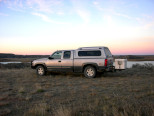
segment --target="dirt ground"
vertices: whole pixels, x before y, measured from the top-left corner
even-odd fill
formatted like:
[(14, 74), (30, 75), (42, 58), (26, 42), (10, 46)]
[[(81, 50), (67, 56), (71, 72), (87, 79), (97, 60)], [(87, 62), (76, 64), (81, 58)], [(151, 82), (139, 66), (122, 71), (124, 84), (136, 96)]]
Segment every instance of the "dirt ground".
[(154, 69), (142, 69), (138, 68), (130, 69), (123, 71), (112, 73), (98, 74), (97, 78), (91, 79), (87, 79), (81, 74), (68, 74), (52, 73), (45, 76), (37, 76), (34, 69), (29, 68), (24, 68), (20, 69), (0, 69), (0, 116), (154, 116)]

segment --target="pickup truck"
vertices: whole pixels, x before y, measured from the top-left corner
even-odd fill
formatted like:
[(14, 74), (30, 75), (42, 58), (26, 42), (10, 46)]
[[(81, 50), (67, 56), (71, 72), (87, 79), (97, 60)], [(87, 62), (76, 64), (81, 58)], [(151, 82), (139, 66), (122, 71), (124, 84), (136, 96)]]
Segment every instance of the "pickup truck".
[(113, 61), (113, 57), (109, 49), (106, 47), (100, 46), (102, 47), (82, 47), (75, 50), (59, 50), (55, 52), (50, 56), (48, 58), (38, 59), (31, 62), (31, 68), (36, 69), (36, 73), (41, 76), (45, 75), (47, 71), (66, 72), (83, 73), (85, 77), (89, 78), (93, 78), (96, 77), (96, 73), (99, 72), (112, 71), (114, 70)]

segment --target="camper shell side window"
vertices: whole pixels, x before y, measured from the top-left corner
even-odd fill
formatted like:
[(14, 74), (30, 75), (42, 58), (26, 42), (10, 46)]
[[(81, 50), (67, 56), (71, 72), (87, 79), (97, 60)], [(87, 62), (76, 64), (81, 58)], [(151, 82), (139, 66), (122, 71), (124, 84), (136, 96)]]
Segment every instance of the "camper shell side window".
[(101, 56), (101, 51), (99, 50), (95, 50), (91, 51), (78, 51), (78, 55), (79, 57), (86, 56)]

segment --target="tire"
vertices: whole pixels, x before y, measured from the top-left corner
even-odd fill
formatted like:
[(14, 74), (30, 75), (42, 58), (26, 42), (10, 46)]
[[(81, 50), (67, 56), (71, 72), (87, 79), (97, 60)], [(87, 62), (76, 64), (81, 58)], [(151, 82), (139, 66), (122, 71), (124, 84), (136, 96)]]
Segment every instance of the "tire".
[(84, 72), (84, 76), (88, 78), (95, 78), (96, 74), (96, 69), (95, 68), (91, 66), (87, 66), (86, 68), (85, 66)]
[(40, 76), (44, 76), (46, 72), (44, 67), (42, 66), (37, 66), (36, 71), (36, 73)]

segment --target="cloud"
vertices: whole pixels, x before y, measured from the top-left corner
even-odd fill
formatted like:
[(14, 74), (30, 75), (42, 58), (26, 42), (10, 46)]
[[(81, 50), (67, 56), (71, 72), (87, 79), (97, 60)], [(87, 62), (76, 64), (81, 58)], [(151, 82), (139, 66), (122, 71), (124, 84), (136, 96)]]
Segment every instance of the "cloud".
[(9, 0), (4, 0), (4, 2), (7, 6), (9, 8), (16, 11), (24, 11), (25, 8), (23, 4), (24, 4), (24, 1), (22, 0), (13, 0), (15, 1)]
[[(114, 15), (122, 17), (129, 19), (131, 19), (133, 18), (125, 13), (121, 13), (121, 11), (123, 11), (122, 9), (119, 13), (119, 9), (121, 8), (117, 8), (117, 4), (115, 3), (116, 4), (112, 4), (115, 2), (113, 0), (113, 3), (112, 2), (110, 6), (111, 7), (107, 7), (104, 5), (109, 3), (111, 2), (103, 2), (101, 1), (97, 2), (99, 1), (94, 1), (93, 4), (96, 9), (100, 12), (103, 13), (101, 12), (106, 13), (112, 15)], [(124, 3), (119, 1), (118, 3), (121, 5)]]
[(87, 0), (82, 1), (84, 0), (71, 0), (74, 10), (80, 17), (85, 23), (89, 23), (90, 21), (90, 15), (91, 15), (88, 9), (89, 6), (87, 5), (89, 5)]
[[(148, 16), (150, 15), (145, 15), (145, 14), (141, 17), (137, 17), (133, 19), (136, 20), (141, 26), (144, 30), (149, 30), (149, 31), (154, 29), (154, 17), (152, 15)], [(152, 33), (153, 33), (153, 32), (152, 31)]]
[(114, 12), (114, 15), (120, 16), (128, 19), (132, 19), (133, 18), (128, 15), (120, 13)]
[(66, 14), (62, 11), (58, 11), (57, 14), (58, 15), (62, 16), (62, 15)]
[(0, 2), (4, 2), (8, 8), (9, 8), (16, 11), (23, 11), (31, 9), (31, 10), (39, 12), (49, 13), (53, 13), (58, 12), (61, 8), (62, 4), (62, 0), (0, 0)]
[(99, 3), (96, 1), (93, 2), (94, 5), (98, 5)]
[(144, 15), (143, 17), (139, 16), (141, 17), (132, 17), (126, 14), (122, 14), (120, 13), (114, 12), (114, 15), (123, 17), (134, 21), (143, 26), (140, 27), (144, 30), (146, 30), (154, 28), (154, 21), (152, 16)]
[[(59, 22), (51, 19), (47, 16), (51, 15), (56, 14), (56, 15), (61, 16), (65, 14), (63, 9), (60, 7), (63, 5), (62, 0), (0, 0), (0, 2), (3, 2), (6, 6), (8, 8), (12, 10), (18, 11), (21, 12), (25, 12), (32, 13), (33, 15), (41, 17), (42, 19), (43, 20), (50, 23), (61, 24), (69, 24), (64, 22)], [(1, 13), (0, 14), (2, 16), (8, 16), (7, 14)]]
[(8, 16), (8, 14), (2, 13), (0, 11), (0, 16)]
[(101, 11), (105, 10), (101, 7), (99, 2), (98, 1), (94, 1), (93, 3), (94, 7), (100, 11)]
[(154, 21), (153, 21), (151, 22), (150, 22), (146, 24), (145, 25), (145, 29), (148, 29), (153, 28), (154, 30)]
[(85, 23), (88, 23), (90, 20), (90, 14), (88, 12), (78, 9), (80, 10), (76, 10), (77, 14), (83, 19)]
[(32, 15), (38, 16), (42, 18), (42, 20), (43, 20), (50, 23), (59, 24), (69, 24), (65, 22), (61, 22), (55, 21), (51, 19), (47, 16), (43, 14), (37, 13), (32, 13)]
[(114, 15), (123, 17), (128, 19), (132, 19), (133, 18), (129, 16), (129, 15), (117, 12), (115, 8), (114, 7), (108, 8), (103, 8), (99, 2), (95, 1), (94, 0), (93, 4), (98, 10), (102, 12), (103, 11), (107, 13), (113, 14)]
[(45, 15), (38, 13), (32, 13), (32, 15), (38, 16), (42, 18), (44, 21), (54, 23), (52, 22), (55, 22), (50, 19)]
[(36, 11), (39, 11), (49, 13), (53, 13), (57, 10), (60, 9), (61, 4), (62, 6), (62, 1), (60, 0), (27, 0), (27, 4), (28, 6)]

